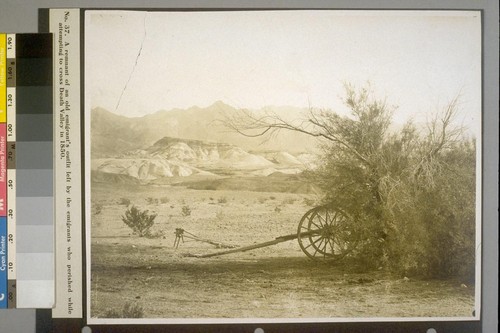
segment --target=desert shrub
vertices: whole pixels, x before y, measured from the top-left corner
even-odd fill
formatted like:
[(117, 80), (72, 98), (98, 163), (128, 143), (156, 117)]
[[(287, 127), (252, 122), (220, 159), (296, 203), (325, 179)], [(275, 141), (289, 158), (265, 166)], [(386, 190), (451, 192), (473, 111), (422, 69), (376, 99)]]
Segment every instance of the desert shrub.
[(190, 216), (191, 214), (191, 209), (188, 205), (184, 205), (186, 206), (183, 206), (181, 210), (181, 214), (184, 216)]
[(148, 204), (158, 204), (159, 201), (158, 198), (155, 198), (149, 197), (145, 199)]
[(146, 234), (145, 237), (150, 239), (165, 238), (165, 232), (162, 230), (158, 230), (160, 231), (155, 231), (153, 232), (151, 231)]
[(143, 318), (144, 316), (144, 312), (143, 307), (138, 304), (133, 304), (129, 302), (126, 302), (121, 310), (111, 309), (107, 310), (104, 315), (105, 318)]
[(95, 215), (97, 215), (101, 213), (103, 208), (103, 204), (99, 203), (95, 204)]
[(320, 204), (334, 204), (347, 214), (360, 241), (357, 248), (350, 255), (372, 267), (384, 266), (406, 275), (420, 275), (430, 277), (457, 277), (473, 280), (475, 267), (476, 151), (475, 142), (465, 136), (457, 118), (459, 104), (458, 97), (454, 99), (425, 124), (425, 128), (421, 130), (410, 121), (396, 130), (391, 123), (396, 108), (388, 104), (386, 99), (375, 98), (370, 87), (355, 90), (351, 85), (345, 84), (346, 93), (343, 102), (350, 112), (345, 115), (322, 109), (311, 109), (307, 121), (297, 125), (271, 113), (264, 117), (257, 117), (249, 112), (227, 120), (227, 126), (244, 134), (271, 137), (281, 130), (289, 130), (304, 133), (322, 140), (318, 168), (308, 173), (309, 180), (317, 185), (325, 195)]
[(295, 198), (291, 197), (287, 198), (286, 198), (281, 202), (285, 205), (286, 204), (294, 204), (296, 200)]
[(433, 161), (435, 170), (424, 177), (433, 177), (426, 180), (419, 179), (418, 183), (412, 183), (409, 179), (404, 185), (393, 190), (392, 194), (388, 196), (387, 219), (394, 227), (390, 229), (391, 242), (387, 252), (391, 254), (390, 266), (398, 270), (409, 274), (444, 277), (455, 276), (466, 280), (470, 282), (474, 282), (475, 254), (475, 148), (473, 142), (460, 142), (452, 145)]
[(223, 204), (223, 203), (227, 203), (227, 198), (225, 197), (221, 197), (218, 199), (218, 203)]
[(354, 255), (365, 260), (367, 264), (375, 267), (383, 265), (405, 275), (419, 275), (429, 277), (460, 277), (470, 281), (474, 277), (475, 231), (475, 143), (462, 136), (462, 129), (453, 125), (452, 121), (456, 112), (457, 100), (452, 101), (446, 108), (427, 124), (426, 132), (420, 133), (412, 123), (408, 123), (398, 132), (392, 133), (388, 131), (392, 112), (384, 101), (370, 100), (367, 90), (356, 93), (351, 90), (345, 102), (352, 110), (352, 118), (329, 115), (330, 132), (335, 134), (340, 143), (328, 143), (323, 146), (323, 163), (313, 176), (326, 194), (325, 203), (333, 202), (342, 207), (355, 222), (362, 241)]
[(150, 229), (154, 225), (154, 221), (158, 214), (149, 214), (148, 210), (142, 211), (133, 205), (132, 207), (126, 210), (124, 215), (121, 217), (123, 222), (132, 229), (134, 233), (138, 234), (141, 237), (149, 235)]
[(144, 312), (143, 307), (138, 304), (133, 304), (128, 302), (124, 304), (123, 313), (123, 318), (141, 318), (144, 316)]
[(225, 218), (225, 215), (222, 209), (221, 209), (216, 212), (216, 216), (217, 220), (221, 221), (222, 220)]
[(316, 204), (316, 200), (308, 198), (304, 198), (303, 201), (303, 202), (306, 206), (310, 206), (310, 207), (315, 205)]
[(267, 198), (265, 197), (260, 197), (258, 200), (258, 202), (262, 204), (266, 202), (267, 200)]
[(167, 197), (162, 197), (161, 199), (160, 197), (160, 202), (163, 204), (165, 204), (169, 202), (171, 200)]
[(129, 207), (127, 206), (129, 206), (131, 202), (130, 199), (126, 198), (120, 198), (119, 200), (119, 204), (122, 205)]
[(121, 311), (114, 309), (107, 309), (103, 316), (105, 318), (122, 318), (123, 314), (122, 315)]
[(278, 206), (277, 205), (274, 209), (274, 210), (276, 213), (280, 213), (282, 209)]

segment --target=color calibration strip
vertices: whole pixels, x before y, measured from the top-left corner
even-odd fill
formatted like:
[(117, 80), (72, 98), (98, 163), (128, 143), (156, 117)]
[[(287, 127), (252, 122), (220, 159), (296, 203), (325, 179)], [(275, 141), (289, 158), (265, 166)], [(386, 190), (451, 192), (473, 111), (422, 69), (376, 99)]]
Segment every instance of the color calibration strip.
[(17, 251), (16, 255), (17, 269), (16, 273), (17, 285), (17, 308), (51, 308), (54, 303), (54, 237), (53, 214), (53, 140), (52, 57), (52, 34), (16, 34), (16, 41), (16, 177), (16, 191), (17, 197), (16, 206)]
[(6, 81), (7, 78), (6, 73), (6, 53), (7, 51), (6, 34), (0, 34), (0, 308), (7, 308), (8, 304), (7, 285), (8, 261), (7, 246), (8, 248), (7, 233), (7, 189), (6, 142), (6, 124), (7, 112), (6, 108), (7, 104), (6, 97), (7, 86)]
[(7, 211), (8, 250), (8, 283), (7, 287), (8, 295), (8, 308), (16, 308), (16, 300), (17, 296), (16, 289), (16, 276), (17, 272), (16, 255), (16, 239), (17, 235), (16, 230), (16, 140), (16, 34), (7, 34), (7, 41), (7, 122)]

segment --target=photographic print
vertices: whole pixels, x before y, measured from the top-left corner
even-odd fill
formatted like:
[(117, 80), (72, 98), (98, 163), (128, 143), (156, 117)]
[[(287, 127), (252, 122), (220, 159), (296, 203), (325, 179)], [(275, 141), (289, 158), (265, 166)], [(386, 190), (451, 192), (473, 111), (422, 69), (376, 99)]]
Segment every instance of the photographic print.
[(87, 315), (89, 323), (201, 323), (479, 320), (480, 311), (481, 217), (480, 213), (481, 135), (481, 13), (477, 11), (283, 10), (232, 11), (161, 11), (85, 10), (85, 128), (87, 267)]

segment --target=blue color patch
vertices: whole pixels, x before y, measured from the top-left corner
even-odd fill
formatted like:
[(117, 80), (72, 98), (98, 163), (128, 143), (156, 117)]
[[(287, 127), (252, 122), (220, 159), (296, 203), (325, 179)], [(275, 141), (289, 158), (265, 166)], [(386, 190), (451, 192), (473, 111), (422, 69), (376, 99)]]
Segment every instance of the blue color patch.
[(2, 216), (0, 219), (0, 308), (7, 308), (7, 274), (8, 268), (7, 245), (7, 218)]

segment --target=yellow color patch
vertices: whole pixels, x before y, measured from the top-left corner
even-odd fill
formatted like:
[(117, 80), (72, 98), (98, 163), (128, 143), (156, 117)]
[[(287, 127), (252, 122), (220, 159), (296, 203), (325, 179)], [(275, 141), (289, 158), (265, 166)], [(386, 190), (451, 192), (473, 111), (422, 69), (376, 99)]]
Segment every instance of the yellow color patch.
[(6, 107), (7, 103), (6, 98), (6, 44), (6, 34), (0, 34), (0, 123), (6, 123)]

